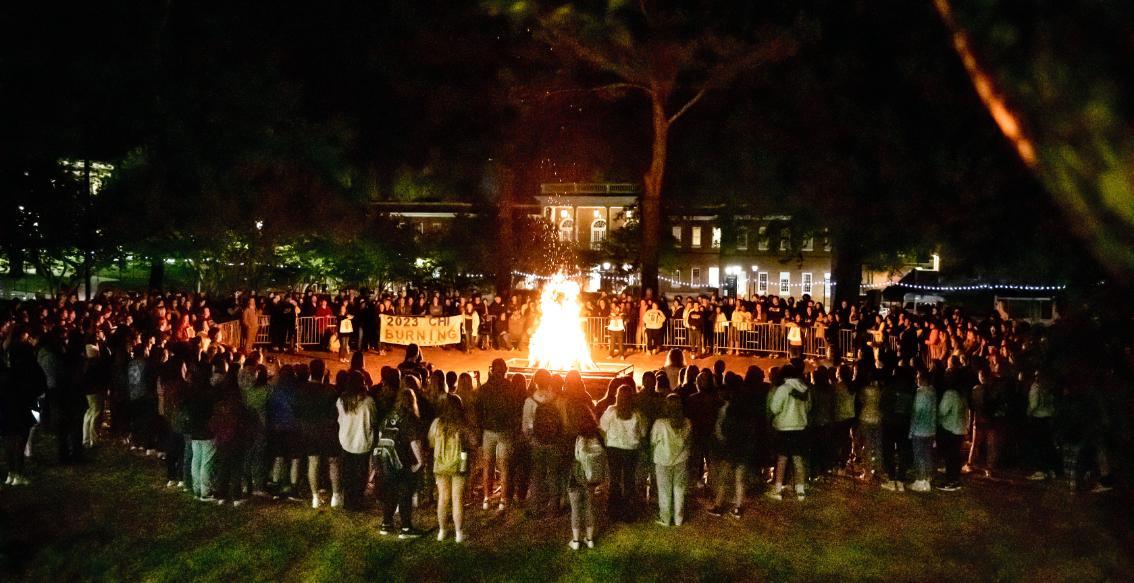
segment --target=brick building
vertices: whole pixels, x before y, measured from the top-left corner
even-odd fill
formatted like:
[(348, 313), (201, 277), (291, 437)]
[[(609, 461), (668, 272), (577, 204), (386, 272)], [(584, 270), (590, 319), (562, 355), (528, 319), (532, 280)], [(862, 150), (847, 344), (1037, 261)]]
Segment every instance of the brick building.
[[(663, 266), (660, 285), (662, 294), (691, 293), (716, 289), (722, 295), (748, 297), (762, 293), (797, 297), (806, 293), (817, 301), (828, 303), (831, 297), (831, 243), (825, 232), (792, 234), (789, 226), (791, 217), (773, 214), (736, 214), (723, 206), (669, 209), (666, 219), (674, 248), (667, 266)], [(515, 205), (513, 217), (541, 217), (552, 224), (561, 241), (573, 242), (583, 249), (599, 249), (610, 233), (637, 219), (635, 214), (640, 190), (637, 184), (617, 183), (554, 183), (541, 185), (540, 193)], [(465, 203), (376, 203), (375, 211), (411, 223), (415, 230), (423, 234), (443, 229), (445, 222), (484, 214), (486, 209)]]

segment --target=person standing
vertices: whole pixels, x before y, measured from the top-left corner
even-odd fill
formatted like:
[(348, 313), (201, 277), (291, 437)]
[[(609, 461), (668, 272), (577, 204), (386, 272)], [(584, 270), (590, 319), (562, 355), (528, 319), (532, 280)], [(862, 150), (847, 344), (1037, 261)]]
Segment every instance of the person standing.
[(681, 526), (684, 520), (684, 506), (688, 475), (688, 461), (692, 428), (691, 423), (684, 417), (681, 399), (677, 394), (669, 394), (664, 401), (662, 416), (655, 421), (651, 429), (650, 440), (653, 450), (653, 460), (657, 482), (657, 493), (659, 508), (659, 517), (657, 523), (662, 526)]
[(193, 385), (186, 399), (184, 410), (186, 417), (186, 435), (191, 446), (190, 465), (190, 486), (197, 499), (206, 502), (214, 502), (215, 483), (216, 446), (210, 425), (215, 401), (213, 389), (204, 374), (196, 374), (194, 378)]
[(938, 408), (938, 423), (940, 427), (937, 444), (945, 465), (945, 476), (944, 483), (938, 489), (945, 491), (955, 491), (960, 489), (961, 455), (961, 447), (963, 438), (969, 426), (968, 408), (956, 385), (950, 384), (943, 393)]
[(442, 541), (446, 538), (448, 517), (451, 510), (455, 542), (460, 543), (466, 539), (463, 524), (464, 492), (465, 481), (469, 470), (469, 460), (467, 449), (472, 437), (466, 422), (463, 406), (460, 399), (453, 394), (442, 395), (437, 418), (432, 423), (428, 432), (428, 442), (433, 451), (433, 473), (437, 489), (437, 508), (438, 530), (437, 540)]
[(522, 431), (531, 448), (531, 483), (527, 514), (532, 517), (540, 516), (545, 512), (553, 516), (558, 509), (559, 468), (562, 457), (565, 419), (558, 392), (552, 385), (552, 377), (545, 369), (539, 369), (533, 377), (534, 391), (525, 401), (522, 419)]
[(1027, 479), (1035, 481), (1054, 478), (1059, 462), (1059, 455), (1055, 448), (1053, 436), (1054, 432), (1053, 421), (1055, 414), (1055, 398), (1047, 379), (1037, 371), (1028, 393), (1028, 406), (1027, 410), (1029, 433), (1029, 450), (1032, 465), (1035, 470)]
[(937, 414), (938, 408), (936, 391), (930, 383), (928, 371), (918, 371), (917, 376), (917, 388), (914, 396), (910, 420), (910, 437), (912, 444), (915, 463), (915, 480), (911, 487), (914, 492), (928, 492), (932, 490), (930, 482), (934, 466), (933, 461), (933, 441), (937, 431)]
[(656, 354), (660, 352), (663, 340), (665, 322), (667, 318), (665, 314), (660, 308), (657, 302), (651, 301), (649, 309), (642, 315), (642, 320), (645, 332), (647, 349), (650, 354)]
[(379, 534), (388, 535), (394, 533), (393, 520), (396, 511), (400, 516), (399, 539), (419, 538), (422, 534), (412, 525), (413, 497), (418, 479), (425, 462), (425, 454), (421, 438), (420, 419), (416, 393), (420, 388), (416, 377), (409, 375), (403, 378), (403, 387), (397, 394), (393, 409), (382, 422), (378, 435), (378, 447), (383, 476), (380, 492), (382, 508), (382, 521)]
[(805, 499), (806, 472), (803, 455), (806, 450), (805, 431), (808, 426), (808, 415), (811, 405), (808, 387), (800, 379), (796, 363), (783, 366), (780, 372), (784, 381), (773, 390), (769, 398), (768, 411), (772, 418), (772, 427), (775, 432), (777, 453), (774, 488), (766, 495), (775, 500), (782, 500), (783, 484), (789, 458), (793, 465), (793, 477), (797, 499), (801, 501)]
[(577, 432), (567, 486), (568, 497), (571, 509), (571, 520), (572, 538), (568, 546), (573, 550), (579, 550), (584, 543), (588, 548), (594, 548), (594, 537), (595, 523), (593, 503), (593, 490), (604, 478), (608, 467), (605, 448), (603, 446), (598, 426), (591, 411), (584, 407), (571, 409), (577, 414), (574, 424)]
[(32, 412), (38, 398), (46, 388), (46, 382), (43, 371), (36, 362), (34, 348), (26, 340), (26, 334), (20, 332), (7, 353), (8, 368), (0, 360), (0, 438), (3, 442), (7, 471), (6, 485), (26, 485), (30, 483), (25, 472), (25, 449), (30, 431), (37, 421)]
[(248, 298), (247, 302), (241, 313), (240, 327), (241, 331), (241, 350), (246, 354), (250, 354), (253, 350), (259, 330), (260, 311), (257, 309), (256, 298), (253, 296)]
[(687, 300), (687, 307), (684, 313), (684, 322), (688, 339), (689, 349), (693, 359), (699, 358), (704, 351), (703, 333), (705, 325), (705, 315), (703, 309), (699, 303), (695, 303), (691, 300)]
[(633, 519), (635, 500), (635, 474), (638, 462), (638, 451), (641, 446), (646, 430), (640, 413), (634, 409), (634, 387), (628, 383), (620, 386), (617, 391), (615, 405), (604, 412), (599, 423), (600, 432), (604, 440), (608, 457), (611, 475), (608, 505), (608, 513), (612, 521), (629, 521)]
[(363, 377), (358, 371), (348, 371), (340, 388), (342, 393), (335, 403), (338, 416), (338, 440), (342, 449), (341, 476), (340, 480), (335, 480), (332, 472), (332, 508), (343, 507), (352, 510), (360, 509), (363, 502), (363, 494), (368, 480), (369, 460), (373, 446), (374, 430), (379, 417), (374, 399), (367, 392)]
[(610, 358), (621, 357), (625, 361), (625, 346), (626, 326), (624, 317), (621, 308), (616, 304), (612, 307), (607, 327), (610, 338), (609, 349), (608, 354)]
[(499, 470), (501, 496), (497, 510), (504, 511), (511, 497), (512, 483), (510, 474), (515, 434), (521, 423), (523, 401), (518, 400), (506, 378), (508, 367), (504, 360), (499, 358), (492, 361), (488, 380), (476, 392), (476, 397), (473, 402), (475, 415), (482, 431), (482, 462), (484, 497), (481, 509), (488, 510), (493, 489), (493, 473)]

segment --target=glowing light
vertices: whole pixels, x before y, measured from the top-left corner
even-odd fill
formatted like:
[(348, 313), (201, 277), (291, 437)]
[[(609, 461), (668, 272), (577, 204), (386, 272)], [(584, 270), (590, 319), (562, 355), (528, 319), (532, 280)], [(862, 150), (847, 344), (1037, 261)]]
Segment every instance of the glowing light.
[(540, 302), (540, 320), (530, 341), (529, 366), (533, 368), (546, 368), (552, 370), (583, 370), (595, 367), (581, 325), (581, 311), (579, 302), (580, 288), (578, 283), (568, 279), (563, 273), (550, 278), (543, 286)]

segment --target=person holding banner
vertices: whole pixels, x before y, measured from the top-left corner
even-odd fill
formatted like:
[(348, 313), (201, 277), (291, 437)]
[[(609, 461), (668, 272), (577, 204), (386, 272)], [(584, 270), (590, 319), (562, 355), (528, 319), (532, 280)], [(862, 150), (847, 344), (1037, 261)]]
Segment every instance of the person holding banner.
[(343, 303), (340, 307), (339, 321), (338, 326), (339, 354), (339, 363), (348, 363), (347, 356), (350, 352), (350, 340), (353, 335), (354, 330), (353, 321), (353, 315), (349, 313), (347, 304)]
[(462, 316), (462, 326), (464, 346), (465, 353), (471, 353), (474, 347), (477, 346), (477, 333), (480, 327), (480, 317), (476, 310), (473, 303), (465, 303)]

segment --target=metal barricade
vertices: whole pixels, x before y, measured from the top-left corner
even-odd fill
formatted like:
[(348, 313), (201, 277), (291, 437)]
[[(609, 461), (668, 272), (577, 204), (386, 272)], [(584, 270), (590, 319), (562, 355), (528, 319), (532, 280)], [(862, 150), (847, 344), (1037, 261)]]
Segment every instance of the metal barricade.
[(259, 326), (254, 344), (261, 345), (269, 344), (271, 341), (271, 337), (269, 333), (270, 316), (266, 315), (261, 315), (259, 318)]
[(337, 319), (334, 317), (324, 317), (304, 316), (297, 319), (297, 335), (298, 343), (302, 346), (314, 346), (323, 344), (325, 338), (329, 335), (330, 331), (335, 329), (337, 325)]
[(232, 320), (215, 325), (220, 330), (221, 344), (232, 347), (240, 347), (242, 339), (241, 325), (239, 320)]

